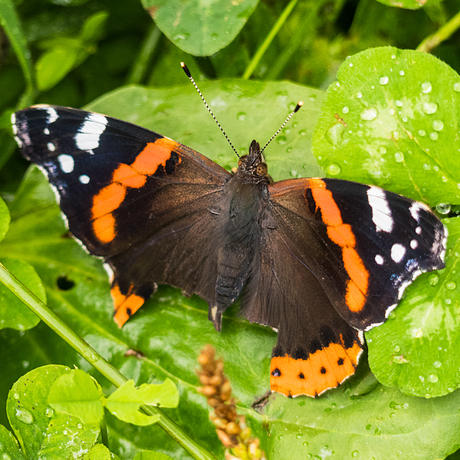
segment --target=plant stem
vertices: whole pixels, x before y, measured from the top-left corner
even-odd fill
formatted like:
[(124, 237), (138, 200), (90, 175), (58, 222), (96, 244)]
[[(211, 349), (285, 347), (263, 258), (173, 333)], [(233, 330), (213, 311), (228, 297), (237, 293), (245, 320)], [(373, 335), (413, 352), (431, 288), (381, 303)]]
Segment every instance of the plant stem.
[(284, 10), (263, 42), (253, 57), (251, 61), (245, 71), (242, 77), (244, 79), (249, 79), (252, 74), (257, 66), (263, 55), (267, 49), (282, 26), (286, 21), (296, 4), (298, 0), (291, 0)]
[(460, 12), (459, 12), (453, 17), (437, 31), (433, 34), (424, 39), (417, 48), (416, 50), (425, 52), (429, 53), (442, 42), (447, 39), (455, 32), (460, 28)]
[[(65, 341), (92, 365), (96, 369), (112, 383), (117, 387), (125, 383), (128, 379), (109, 363), (93, 348), (80, 337), (56, 315), (39, 299), (10, 272), (0, 262), (0, 281), (16, 295), (33, 312)], [(192, 456), (196, 459), (203, 460), (214, 460), (214, 457), (185, 433), (176, 423), (163, 413), (159, 408), (152, 406), (147, 406), (146, 412), (153, 415), (159, 415), (160, 419), (157, 423), (167, 433)]]
[(126, 81), (127, 84), (139, 84), (143, 79), (146, 73), (149, 62), (152, 56), (155, 51), (160, 39), (161, 35), (161, 31), (154, 23), (147, 33), (139, 53), (128, 77)]

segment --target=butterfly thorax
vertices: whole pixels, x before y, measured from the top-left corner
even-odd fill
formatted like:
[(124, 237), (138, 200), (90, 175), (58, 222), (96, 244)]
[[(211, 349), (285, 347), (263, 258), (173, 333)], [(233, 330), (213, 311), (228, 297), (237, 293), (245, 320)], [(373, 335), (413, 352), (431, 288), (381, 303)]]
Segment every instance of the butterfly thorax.
[(264, 162), (259, 143), (254, 140), (251, 143), (249, 150), (249, 154), (240, 157), (236, 174), (237, 180), (242, 183), (251, 183), (255, 184), (264, 183), (268, 184), (273, 182), (271, 178), (267, 173), (268, 169), (266, 163)]

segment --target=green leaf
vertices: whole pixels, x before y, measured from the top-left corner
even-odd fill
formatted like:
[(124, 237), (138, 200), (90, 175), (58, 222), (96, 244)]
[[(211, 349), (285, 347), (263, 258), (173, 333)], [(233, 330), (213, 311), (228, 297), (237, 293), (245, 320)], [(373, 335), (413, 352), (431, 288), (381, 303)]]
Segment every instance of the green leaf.
[(90, 451), (85, 454), (82, 458), (82, 460), (111, 460), (114, 458), (107, 447), (102, 444), (97, 444), (91, 448)]
[(159, 419), (159, 415), (150, 416), (140, 412), (139, 408), (143, 405), (151, 405), (163, 407), (177, 407), (179, 399), (177, 388), (170, 379), (166, 379), (163, 384), (143, 384), (136, 388), (133, 380), (128, 381), (111, 394), (107, 400), (106, 405), (107, 409), (119, 419), (129, 423), (143, 426), (155, 423)]
[(271, 400), (266, 412), (269, 418), (269, 445), (265, 452), (269, 458), (280, 460), (296, 458), (380, 459), (391, 460), (406, 458), (413, 460), (442, 459), (458, 448), (458, 431), (460, 427), (460, 390), (443, 398), (427, 399), (405, 396), (396, 389), (385, 388), (380, 384), (375, 390), (363, 396), (350, 398), (341, 388), (315, 400), (302, 397), (288, 399), (278, 395)]
[(460, 344), (460, 277), (458, 273), (458, 256), (453, 255), (460, 253), (460, 218), (444, 220), (449, 232), (446, 268), (437, 272), (420, 276), (407, 290), (407, 294), (385, 324), (366, 333), (366, 337), (369, 349), (369, 361), (372, 371), (380, 382), (388, 386), (396, 386), (405, 393), (419, 396), (430, 397), (445, 395), (460, 387), (460, 358), (458, 351)]
[(80, 40), (84, 43), (96, 43), (103, 37), (105, 29), (105, 25), (109, 16), (109, 13), (105, 11), (101, 11), (92, 15), (84, 22), (82, 30), (80, 36)]
[(61, 376), (54, 382), (49, 393), (48, 402), (52, 408), (59, 412), (63, 412), (72, 416), (77, 417), (84, 423), (91, 424), (100, 424), (104, 416), (104, 412), (102, 403), (103, 393), (98, 383), (90, 376), (81, 370), (77, 369)]
[(48, 90), (53, 87), (59, 82), (76, 66), (88, 55), (82, 47), (81, 43), (78, 39), (62, 38), (58, 44), (41, 55), (36, 64), (36, 71), (37, 85), (39, 90), (44, 91)]
[(16, 440), (10, 431), (6, 429), (3, 425), (0, 425), (0, 452), (2, 455), (2, 460), (24, 460), (25, 458), (21, 451), (20, 452), (19, 446)]
[[(7, 403), (7, 413), (10, 424), (21, 444), (22, 450), (27, 458), (67, 458), (76, 454), (84, 449), (89, 449), (96, 441), (99, 435), (98, 425), (82, 424), (78, 418), (55, 413), (53, 409), (47, 403), (48, 396), (52, 383), (60, 376), (70, 372), (70, 369), (63, 366), (50, 365), (34, 369), (23, 376), (14, 384), (9, 393)], [(59, 452), (59, 457), (54, 456), (53, 452)], [(68, 441), (71, 435), (71, 442)]]
[[(23, 331), (34, 327), (41, 321), (21, 300), (4, 285), (0, 282), (0, 329), (7, 328), (11, 328)], [(45, 302), (46, 298), (45, 288), (40, 278), (33, 267), (28, 263), (21, 260), (6, 258), (0, 258), (0, 262), (7, 268), (26, 286), (38, 297)]]
[(432, 4), (437, 2), (432, 1), (432, 2), (425, 0), (376, 0), (383, 4), (389, 6), (407, 9), (411, 10), (415, 10), (421, 8), (427, 4), (432, 3)]
[(159, 452), (149, 451), (142, 451), (138, 453), (137, 453), (133, 460), (168, 460), (172, 458), (168, 455)]
[(8, 208), (3, 200), (0, 197), (0, 241), (1, 241), (7, 232), (9, 227), (10, 221), (11, 220), (10, 215)]
[(14, 7), (14, 3), (10, 0), (0, 0), (0, 24), (7, 35), (9, 40), (13, 47), (18, 59), (26, 80), (28, 88), (26, 93), (23, 99), (25, 104), (30, 103), (32, 96), (34, 84), (33, 83), (33, 75), (30, 54), (24, 34), (16, 12)]
[(330, 86), (322, 108), (322, 112), (314, 133), (313, 150), (320, 164), (330, 176), (378, 185), (417, 200), (425, 201), (433, 206), (439, 203), (460, 203), (460, 161), (460, 139), (458, 135), (460, 115), (460, 76), (448, 66), (429, 54), (413, 51), (386, 47), (367, 50), (352, 57), (342, 64), (338, 73), (338, 82)]
[(180, 0), (142, 0), (142, 4), (148, 11), (161, 31), (178, 47), (188, 53), (198, 56), (210, 56), (231, 43), (238, 34), (258, 4), (258, 0), (241, 0), (237, 2), (230, 0), (224, 0), (217, 2), (209, 2), (205, 3), (195, 0), (184, 2)]

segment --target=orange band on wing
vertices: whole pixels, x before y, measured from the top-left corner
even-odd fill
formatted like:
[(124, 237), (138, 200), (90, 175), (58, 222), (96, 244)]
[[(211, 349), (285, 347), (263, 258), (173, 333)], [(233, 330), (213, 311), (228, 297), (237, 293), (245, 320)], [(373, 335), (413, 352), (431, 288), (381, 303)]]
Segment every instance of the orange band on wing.
[[(101, 190), (93, 199), (92, 213), (93, 225), (93, 231), (97, 239), (104, 244), (110, 243), (116, 236), (115, 219), (112, 214), (122, 203), (126, 195), (129, 188), (140, 188), (144, 186), (147, 180), (147, 176), (155, 174), (160, 166), (166, 167), (167, 161), (171, 159), (172, 151), (177, 148), (178, 143), (166, 138), (161, 138), (152, 143), (148, 143), (145, 148), (141, 151), (131, 165), (121, 163), (114, 172), (112, 178), (112, 182)], [(180, 156), (177, 156), (176, 164), (181, 162)]]
[(307, 360), (295, 359), (288, 355), (280, 357), (273, 357), (271, 360), (270, 372), (271, 376), (270, 381), (271, 390), (281, 393), (287, 396), (307, 395), (313, 397), (317, 396), (329, 389), (334, 388), (341, 384), (344, 380), (353, 375), (360, 355), (363, 349), (356, 341), (351, 348), (346, 348), (343, 344), (333, 343), (326, 347), (310, 355)]
[(120, 290), (118, 285), (114, 284), (111, 290), (111, 293), (114, 303), (115, 308), (114, 319), (118, 326), (121, 328), (136, 311), (139, 310), (145, 301), (144, 298), (131, 293), (132, 291), (132, 285), (131, 287), (126, 295), (123, 295)]
[(320, 179), (309, 179), (309, 185), (313, 198), (317, 207), (321, 212), (322, 220), (327, 226), (327, 233), (329, 238), (342, 249), (342, 257), (345, 269), (350, 279), (347, 283), (347, 288), (345, 296), (345, 301), (349, 309), (354, 312), (360, 312), (364, 307), (368, 290), (368, 285), (369, 273), (364, 264), (356, 249), (356, 241), (355, 236), (350, 225), (343, 223), (342, 216), (330, 190), (326, 189), (326, 183)]

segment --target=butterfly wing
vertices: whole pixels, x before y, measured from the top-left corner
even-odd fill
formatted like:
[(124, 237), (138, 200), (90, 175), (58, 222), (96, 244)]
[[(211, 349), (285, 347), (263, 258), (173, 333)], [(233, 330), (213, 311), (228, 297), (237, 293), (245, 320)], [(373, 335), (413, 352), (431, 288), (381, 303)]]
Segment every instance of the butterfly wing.
[(93, 254), (104, 258), (113, 271), (112, 290), (116, 310), (115, 319), (120, 326), (131, 316), (156, 289), (156, 283), (177, 286), (189, 294), (196, 293), (209, 302), (214, 300), (216, 273), (217, 248), (206, 239), (217, 231), (212, 212), (225, 184), (231, 176), (227, 171), (197, 152), (158, 134), (135, 125), (98, 114), (68, 108), (48, 106), (36, 106), (16, 113), (13, 117), (13, 129), (24, 156), (41, 167), (56, 190), (71, 233)]
[(367, 330), (385, 321), (388, 314), (397, 304), (406, 286), (420, 273), (443, 267), (447, 232), (438, 218), (424, 205), (378, 188), (341, 180), (325, 179), (298, 179), (278, 182), (269, 186), (270, 196), (268, 224), (264, 227), (261, 248), (260, 274), (252, 280), (243, 303), (245, 316), (252, 321), (278, 328), (278, 342), (273, 352), (271, 367), (271, 388), (288, 395), (305, 394), (313, 396), (337, 385), (354, 373), (362, 348), (362, 331)]

